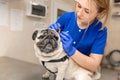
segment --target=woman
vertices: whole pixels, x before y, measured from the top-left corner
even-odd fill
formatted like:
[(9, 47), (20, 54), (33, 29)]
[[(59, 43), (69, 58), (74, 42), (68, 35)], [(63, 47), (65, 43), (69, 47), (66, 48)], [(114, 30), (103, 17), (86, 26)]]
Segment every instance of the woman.
[[(109, 5), (110, 1), (108, 0), (76, 0), (75, 12), (67, 12), (62, 15), (57, 21), (57, 22), (49, 26), (50, 29), (54, 29), (56, 30), (60, 28), (61, 30), (60, 35), (64, 50), (67, 54), (71, 58), (81, 67), (82, 67), (87, 70), (91, 72), (95, 72), (100, 65), (104, 52), (105, 44), (106, 46), (107, 33), (107, 29), (105, 26), (105, 24), (108, 18), (109, 10)], [(105, 18), (104, 19), (104, 21), (102, 24), (101, 19)]]

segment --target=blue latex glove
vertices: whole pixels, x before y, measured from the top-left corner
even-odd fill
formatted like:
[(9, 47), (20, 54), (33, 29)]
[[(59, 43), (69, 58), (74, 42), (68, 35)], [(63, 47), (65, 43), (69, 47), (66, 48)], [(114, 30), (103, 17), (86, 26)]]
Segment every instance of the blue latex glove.
[(59, 30), (58, 29), (62, 26), (58, 23), (53, 23), (55, 24), (51, 24), (48, 28), (49, 29)]
[(71, 57), (75, 52), (76, 50), (76, 48), (72, 45), (73, 41), (72, 37), (67, 33), (69, 32), (61, 32), (60, 35), (63, 47), (64, 51), (68, 54), (67, 55)]

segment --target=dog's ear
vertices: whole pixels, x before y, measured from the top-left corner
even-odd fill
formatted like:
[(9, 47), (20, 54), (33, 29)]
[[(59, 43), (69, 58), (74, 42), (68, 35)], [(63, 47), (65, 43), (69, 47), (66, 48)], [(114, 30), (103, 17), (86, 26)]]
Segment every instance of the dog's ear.
[(60, 32), (60, 28), (56, 30), (59, 34)]
[(37, 36), (38, 32), (38, 30), (35, 30), (32, 36), (32, 38), (34, 41)]

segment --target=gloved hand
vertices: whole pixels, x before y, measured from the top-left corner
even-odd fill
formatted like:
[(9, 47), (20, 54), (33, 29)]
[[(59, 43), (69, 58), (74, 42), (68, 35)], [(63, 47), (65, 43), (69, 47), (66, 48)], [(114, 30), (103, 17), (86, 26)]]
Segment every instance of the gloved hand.
[(67, 55), (71, 57), (75, 52), (76, 50), (76, 48), (72, 45), (73, 41), (72, 37), (67, 33), (69, 32), (61, 32), (60, 35), (63, 47), (64, 51), (68, 54)]
[(60, 23), (53, 23), (55, 24), (51, 24), (48, 28), (48, 29), (52, 29), (57, 30), (61, 27)]

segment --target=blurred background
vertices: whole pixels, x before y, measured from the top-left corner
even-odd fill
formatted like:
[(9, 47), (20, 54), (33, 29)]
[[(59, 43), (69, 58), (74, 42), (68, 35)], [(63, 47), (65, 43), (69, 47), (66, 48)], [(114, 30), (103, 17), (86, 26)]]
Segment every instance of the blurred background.
[[(43, 74), (45, 70), (44, 68), (40, 66), (38, 59), (35, 57), (33, 45), (34, 43), (32, 40), (32, 34), (35, 29), (42, 29), (47, 28), (50, 24), (55, 22), (59, 16), (63, 14), (65, 12), (74, 11), (74, 4), (75, 6), (74, 0), (0, 0), (0, 49), (0, 80), (39, 80), (41, 79), (41, 75)], [(110, 16), (106, 26), (108, 27), (108, 38), (104, 56), (101, 65), (101, 70), (100, 68), (101, 74), (101, 79), (99, 80), (120, 80), (120, 0), (110, 0), (111, 4)]]

